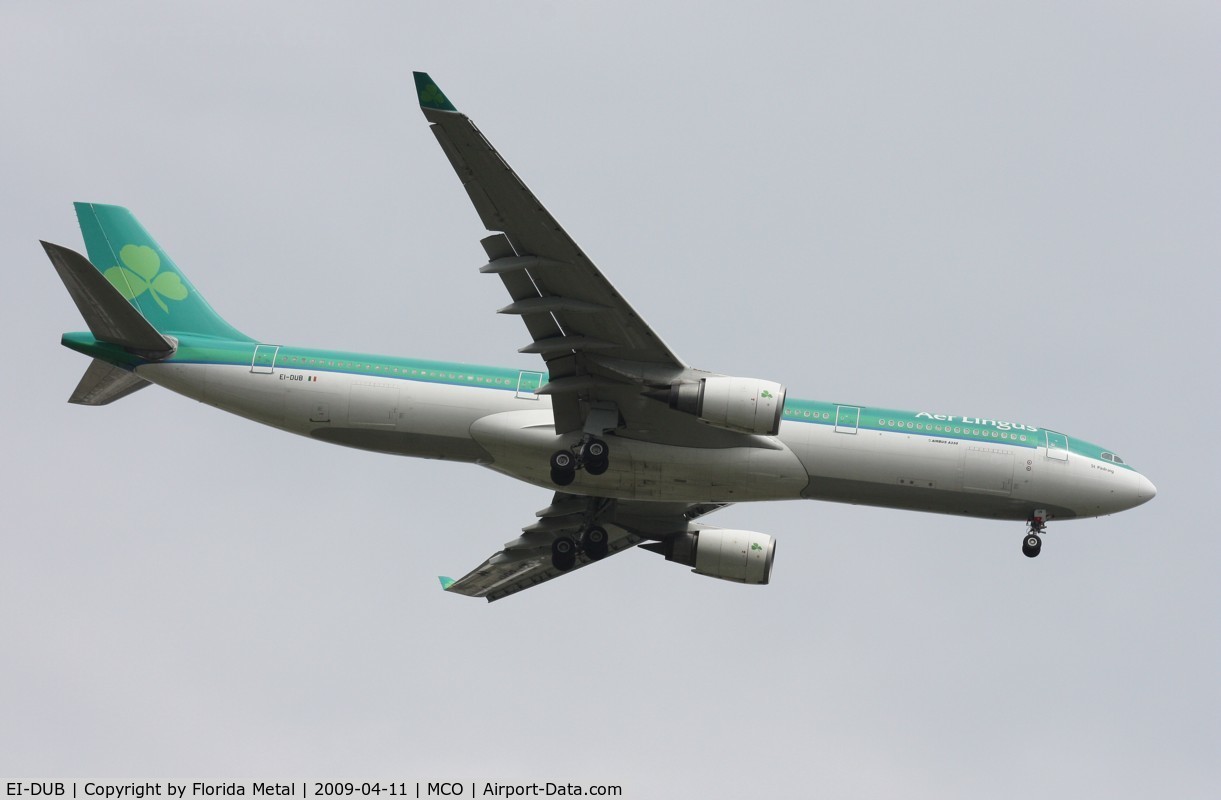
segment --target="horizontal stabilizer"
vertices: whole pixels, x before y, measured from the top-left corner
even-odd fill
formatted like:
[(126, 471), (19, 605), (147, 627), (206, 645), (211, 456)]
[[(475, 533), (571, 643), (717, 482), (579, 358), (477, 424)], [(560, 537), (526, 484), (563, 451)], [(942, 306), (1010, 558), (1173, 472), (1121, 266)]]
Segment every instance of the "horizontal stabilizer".
[(100, 341), (118, 345), (154, 358), (167, 356), (173, 352), (175, 345), (161, 335), (85, 256), (69, 249), (43, 241), (42, 245), (94, 337)]
[(94, 358), (67, 402), (75, 404), (97, 406), (109, 404), (151, 384), (133, 373)]

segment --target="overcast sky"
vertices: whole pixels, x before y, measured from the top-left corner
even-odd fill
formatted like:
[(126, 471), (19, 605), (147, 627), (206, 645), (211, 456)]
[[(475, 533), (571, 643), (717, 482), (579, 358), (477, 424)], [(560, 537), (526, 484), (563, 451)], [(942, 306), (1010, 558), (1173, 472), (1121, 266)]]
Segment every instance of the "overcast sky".
[[(904, 3), (342, 3), (55, 3), (0, 1), (0, 236), (13, 278), (0, 300), (9, 364), (0, 417), (4, 504), (0, 585), (0, 780), (528, 780), (623, 784), (626, 798), (788, 797), (943, 798), (1216, 797), (1221, 783), (1221, 553), (1211, 501), (1216, 498), (1221, 221), (1221, 11), (1215, 3), (938, 3), (932, 12)], [(1052, 524), (1040, 559), (1021, 557), (1022, 525), (806, 502), (734, 506), (709, 522), (769, 532), (780, 540), (772, 585), (752, 588), (706, 579), (640, 550), (495, 604), (441, 593), (435, 575), (463, 575), (529, 523), (550, 495), (476, 467), (364, 454), (276, 432), (153, 387), (105, 409), (65, 404), (88, 360), (59, 346), (59, 333), (85, 327), (37, 243), (40, 238), (83, 250), (72, 201), (129, 206), (227, 320), (259, 340), (531, 368), (521, 321), (492, 313), (506, 301), (500, 281), (478, 274), (484, 230), (416, 105), (410, 70), (425, 69), (478, 125), (627, 299), (689, 364), (786, 383), (791, 396), (1001, 418), (1064, 431), (1115, 450), (1159, 486), (1155, 502), (1114, 517)]]

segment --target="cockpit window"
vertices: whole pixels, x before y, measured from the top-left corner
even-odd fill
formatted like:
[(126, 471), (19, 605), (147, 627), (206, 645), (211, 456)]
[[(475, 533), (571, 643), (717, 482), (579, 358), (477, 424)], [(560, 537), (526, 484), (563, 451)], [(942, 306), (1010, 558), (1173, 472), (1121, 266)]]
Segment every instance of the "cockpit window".
[(1101, 453), (1101, 459), (1108, 461), (1118, 464), (1124, 464), (1125, 462), (1118, 456), (1112, 453), (1106, 452)]

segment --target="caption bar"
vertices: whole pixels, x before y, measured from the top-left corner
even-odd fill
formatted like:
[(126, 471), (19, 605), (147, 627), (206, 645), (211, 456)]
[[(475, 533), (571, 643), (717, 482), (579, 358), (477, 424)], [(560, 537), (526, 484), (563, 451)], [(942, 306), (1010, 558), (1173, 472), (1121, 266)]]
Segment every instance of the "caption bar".
[(147, 798), (213, 798), (246, 796), (264, 797), (330, 798), (341, 797), (406, 797), (410, 798), (453, 797), (474, 798), (485, 797), (508, 798), (535, 797), (624, 797), (622, 786), (613, 784), (583, 784), (553, 781), (525, 783), (486, 782), (276, 782), (203, 782), (177, 783), (168, 781), (133, 783), (37, 781), (35, 782), (5, 782), (5, 797), (29, 800), (81, 800), (97, 798), (104, 800), (143, 800)]

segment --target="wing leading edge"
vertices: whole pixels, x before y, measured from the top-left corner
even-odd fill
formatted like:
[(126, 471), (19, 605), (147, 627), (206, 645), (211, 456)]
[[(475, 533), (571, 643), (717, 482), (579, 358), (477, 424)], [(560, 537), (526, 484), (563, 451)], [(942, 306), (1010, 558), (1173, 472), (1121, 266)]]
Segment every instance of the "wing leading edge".
[(580, 430), (591, 403), (617, 400), (626, 384), (637, 389), (645, 375), (664, 381), (686, 374), (690, 370), (637, 314), (568, 235), (465, 114), (460, 113), (426, 73), (415, 72), (415, 80), (421, 108), (433, 132), (467, 192), (486, 229), (496, 233), (482, 241), (490, 260), (480, 271), (500, 276), (512, 300), (498, 312), (521, 317), (532, 339), (518, 351), (539, 354), (547, 364), (551, 381), (542, 391), (553, 396), (557, 433)]

